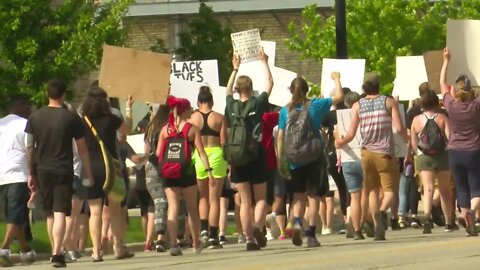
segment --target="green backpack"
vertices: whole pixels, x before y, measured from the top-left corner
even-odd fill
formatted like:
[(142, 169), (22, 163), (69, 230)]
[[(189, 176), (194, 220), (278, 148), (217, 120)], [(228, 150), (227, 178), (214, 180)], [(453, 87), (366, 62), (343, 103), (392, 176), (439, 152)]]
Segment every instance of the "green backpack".
[(258, 155), (259, 142), (261, 141), (261, 123), (256, 124), (252, 131), (247, 124), (250, 113), (254, 111), (255, 107), (255, 99), (251, 98), (246, 104), (244, 109), (240, 113), (240, 101), (234, 101), (233, 106), (232, 118), (228, 132), (227, 147), (226, 151), (227, 161), (234, 166), (243, 166), (256, 159)]

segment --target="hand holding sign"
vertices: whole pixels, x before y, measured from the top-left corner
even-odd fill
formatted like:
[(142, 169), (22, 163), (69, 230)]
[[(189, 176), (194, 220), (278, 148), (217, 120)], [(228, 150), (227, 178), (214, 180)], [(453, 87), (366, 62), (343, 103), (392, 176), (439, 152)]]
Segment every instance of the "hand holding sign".
[(450, 60), (451, 56), (448, 48), (444, 48), (443, 53), (443, 58), (445, 62), (448, 62)]
[(238, 70), (238, 69), (240, 65), (241, 60), (239, 55), (235, 54), (233, 54), (232, 61), (232, 63), (233, 69)]
[(260, 48), (259, 52), (260, 60), (266, 63), (268, 63), (268, 56), (264, 51), (263, 47), (261, 48)]

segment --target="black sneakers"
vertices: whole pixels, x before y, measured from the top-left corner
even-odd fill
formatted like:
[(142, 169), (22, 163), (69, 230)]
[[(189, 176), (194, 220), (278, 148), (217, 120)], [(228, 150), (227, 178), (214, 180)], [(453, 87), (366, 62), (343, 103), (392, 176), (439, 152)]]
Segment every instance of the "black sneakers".
[(267, 240), (264, 233), (257, 227), (254, 227), (253, 230), (253, 236), (257, 242), (260, 247), (262, 248), (266, 247), (267, 243)]
[(387, 220), (387, 215), (385, 212), (381, 211), (375, 214), (375, 220), (377, 221), (377, 225), (375, 227), (375, 235), (374, 240), (377, 241), (382, 241), (386, 240), (385, 235), (386, 228), (389, 228), (386, 226), (388, 226), (386, 222)]
[(248, 241), (246, 245), (246, 250), (249, 251), (256, 251), (260, 250), (260, 246), (253, 240), (249, 241)]
[(456, 223), (452, 223), (454, 224), (447, 224), (445, 227), (445, 232), (449, 232), (457, 230), (459, 230), (459, 228)]
[(432, 232), (433, 224), (433, 220), (430, 218), (426, 220), (423, 226), (424, 227), (423, 234), (431, 234)]
[(362, 233), (361, 231), (355, 231), (354, 234), (354, 240), (364, 240), (365, 238)]
[(53, 264), (52, 266), (55, 268), (65, 268), (66, 266), (66, 264), (64, 255), (54, 255), (51, 257), (51, 261)]
[(373, 238), (375, 234), (374, 231), (374, 227), (373, 223), (366, 221), (363, 224), (363, 229), (367, 236), (368, 237), (372, 238), (372, 236)]
[(390, 220), (392, 231), (397, 231), (402, 229), (399, 224), (398, 219), (399, 218), (391, 218)]

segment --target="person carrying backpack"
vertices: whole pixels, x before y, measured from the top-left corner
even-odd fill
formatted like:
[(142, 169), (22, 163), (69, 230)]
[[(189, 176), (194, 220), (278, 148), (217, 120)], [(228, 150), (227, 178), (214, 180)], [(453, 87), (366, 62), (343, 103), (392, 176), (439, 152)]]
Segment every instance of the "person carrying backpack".
[(446, 224), (445, 231), (451, 231), (454, 229), (452, 217), (452, 211), (450, 202), (449, 185), (450, 172), (448, 160), (448, 154), (446, 149), (448, 136), (450, 135), (448, 116), (437, 112), (439, 108), (439, 101), (438, 97), (434, 91), (428, 90), (421, 96), (420, 101), (423, 111), (423, 113), (415, 117), (410, 130), (413, 150), (417, 153), (417, 166), (423, 185), (424, 196), (423, 197), (424, 211), (426, 218), (423, 233), (428, 234), (432, 232), (433, 225), (432, 214), (432, 206), (435, 178), (438, 178), (438, 185)]
[(333, 98), (314, 98), (310, 100), (307, 99), (307, 93), (309, 89), (307, 82), (301, 77), (295, 78), (290, 85), (290, 90), (292, 94), (292, 101), (280, 111), (279, 123), (278, 127), (279, 131), (277, 141), (277, 150), (278, 156), (282, 156), (284, 151), (290, 166), (290, 171), (292, 179), (292, 187), (294, 195), (293, 202), (294, 231), (292, 241), (294, 245), (299, 246), (303, 245), (303, 230), (302, 221), (305, 214), (307, 197), (308, 197), (309, 211), (307, 215), (309, 222), (308, 238), (307, 243), (308, 247), (316, 247), (321, 246), (316, 237), (316, 227), (319, 203), (319, 190), (322, 185), (320, 178), (324, 169), (326, 164), (325, 151), (325, 146), (321, 138), (320, 129), (323, 118), (329, 113), (331, 105), (335, 105), (342, 101), (343, 95), (340, 79), (340, 73), (334, 72), (330, 75), (335, 82), (335, 93)]
[(458, 205), (461, 209), (461, 218), (466, 220), (467, 236), (476, 236), (478, 233), (475, 227), (475, 213), (480, 207), (480, 168), (479, 164), (480, 156), (480, 98), (476, 96), (473, 91), (470, 79), (464, 75), (460, 75), (455, 81), (455, 86), (451, 90), (447, 84), (447, 71), (450, 60), (450, 52), (445, 48), (443, 56), (444, 60), (440, 76), (440, 84), (443, 96), (444, 94), (443, 102), (449, 116), (451, 130), (448, 145), (448, 154), (450, 167), (456, 184)]
[[(225, 115), (227, 119), (228, 135), (227, 134), (226, 157), (232, 168), (231, 175), (231, 182), (235, 183), (239, 192), (241, 199), (240, 216), (243, 229), (247, 239), (246, 248), (247, 251), (254, 251), (266, 246), (266, 238), (262, 231), (265, 222), (266, 202), (266, 180), (259, 174), (263, 169), (261, 160), (265, 160), (265, 154), (261, 146), (261, 122), (262, 116), (265, 112), (269, 97), (273, 87), (273, 79), (268, 64), (268, 57), (261, 48), (260, 53), (261, 63), (266, 71), (268, 84), (264, 92), (257, 97), (253, 97), (253, 90), (252, 79), (247, 76), (236, 77), (241, 60), (238, 55), (234, 55), (232, 60), (233, 70), (228, 82), (226, 90), (226, 106)], [(255, 208), (254, 215), (255, 219), (252, 223), (251, 211), (253, 203), (251, 198), (255, 198)], [(235, 84), (235, 89), (240, 95), (240, 100), (234, 100), (233, 96), (234, 82)]]
[(179, 203), (181, 192), (186, 202), (191, 233), (193, 241), (193, 248), (195, 253), (200, 253), (202, 249), (202, 245), (200, 241), (200, 223), (197, 198), (198, 192), (194, 167), (192, 161), (193, 147), (197, 150), (200, 158), (204, 165), (210, 181), (213, 181), (212, 170), (203, 146), (199, 129), (186, 121), (192, 113), (192, 109), (188, 100), (169, 96), (167, 102), (170, 109), (168, 124), (163, 127), (160, 133), (157, 146), (158, 166), (160, 177), (164, 179), (164, 185), (168, 203), (168, 216), (167, 227), (170, 238), (170, 255), (175, 256), (182, 255), (177, 239), (177, 227), (179, 210), (180, 206)]

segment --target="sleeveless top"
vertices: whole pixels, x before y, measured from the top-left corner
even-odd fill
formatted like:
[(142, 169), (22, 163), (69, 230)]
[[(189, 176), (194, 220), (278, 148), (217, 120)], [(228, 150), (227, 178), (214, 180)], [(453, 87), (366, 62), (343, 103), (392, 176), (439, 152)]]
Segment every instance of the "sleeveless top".
[(200, 130), (201, 136), (205, 136), (220, 137), (220, 132), (215, 131), (209, 127), (208, 123), (208, 119), (209, 115), (214, 111), (207, 112), (209, 113), (198, 112), (202, 115), (204, 123), (202, 129)]
[(387, 97), (382, 95), (371, 99), (363, 98), (359, 100), (360, 110), (360, 130), (362, 138), (362, 147), (372, 152), (386, 154), (394, 156), (394, 147), (392, 123), (392, 119), (387, 109), (386, 104)]
[[(422, 113), (424, 121), (423, 120), (423, 125), (422, 130), (424, 129), (428, 119), (434, 119), (438, 126), (438, 123), (436, 121), (436, 119), (438, 115), (438, 113), (433, 114), (430, 118), (425, 112), (423, 113)], [(422, 155), (424, 154), (421, 150), (417, 148), (417, 155)], [(420, 139), (422, 132), (419, 132), (417, 136)]]

